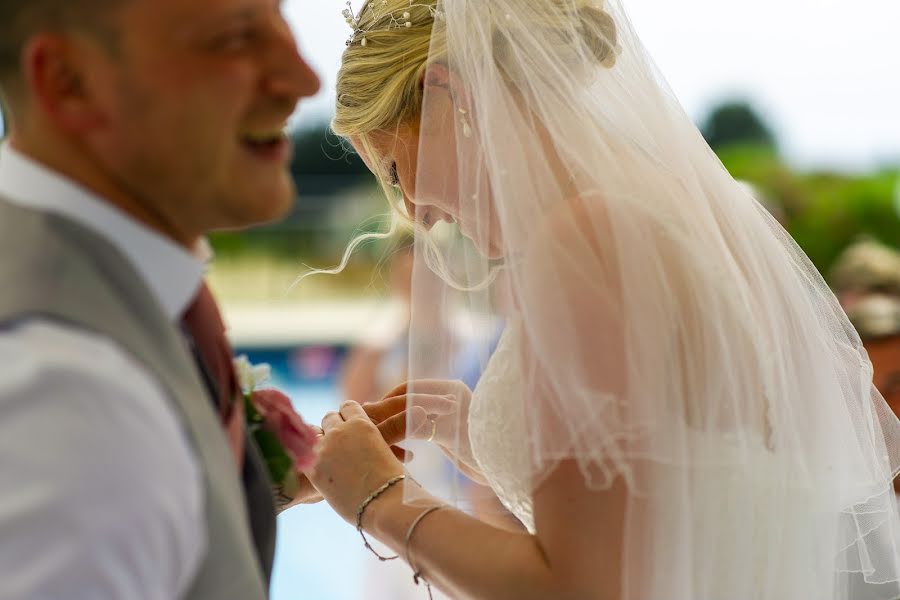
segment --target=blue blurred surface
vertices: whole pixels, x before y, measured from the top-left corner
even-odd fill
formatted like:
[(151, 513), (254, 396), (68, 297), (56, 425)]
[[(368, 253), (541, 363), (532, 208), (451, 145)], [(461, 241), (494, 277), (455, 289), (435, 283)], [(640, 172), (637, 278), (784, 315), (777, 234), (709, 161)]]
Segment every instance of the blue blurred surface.
[[(272, 587), (271, 600), (357, 600), (363, 597), (361, 576), (363, 557), (359, 551), (359, 537), (355, 530), (334, 514), (325, 503), (317, 505), (296, 507), (282, 514), (278, 523), (278, 541)], [(293, 349), (238, 350), (254, 363), (269, 363), (273, 370), (272, 385), (284, 391), (293, 399), (295, 407), (308, 422), (317, 424), (325, 413), (339, 404), (336, 377), (343, 354), (342, 349), (326, 347), (306, 347)]]

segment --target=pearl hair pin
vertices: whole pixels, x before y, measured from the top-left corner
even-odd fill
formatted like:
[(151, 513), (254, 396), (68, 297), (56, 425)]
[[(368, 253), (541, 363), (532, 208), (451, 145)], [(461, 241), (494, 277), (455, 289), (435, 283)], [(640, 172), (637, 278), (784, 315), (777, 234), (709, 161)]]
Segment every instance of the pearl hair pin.
[[(346, 0), (346, 7), (341, 11), (346, 23), (354, 31), (345, 43), (349, 47), (358, 39), (362, 47), (366, 47), (369, 41), (366, 34), (378, 29), (409, 29), (413, 27), (414, 23), (412, 12), (408, 10), (403, 11), (399, 16), (392, 12), (387, 11), (388, 0), (381, 0), (381, 2), (370, 2), (365, 10), (370, 13), (372, 26), (364, 29), (360, 27), (360, 23), (363, 19), (363, 11), (355, 17), (350, 0)], [(433, 19), (443, 18), (443, 13), (432, 6), (417, 3), (413, 0), (409, 0), (407, 9), (420, 8), (427, 9)], [(385, 20), (388, 21), (386, 28), (378, 25)]]

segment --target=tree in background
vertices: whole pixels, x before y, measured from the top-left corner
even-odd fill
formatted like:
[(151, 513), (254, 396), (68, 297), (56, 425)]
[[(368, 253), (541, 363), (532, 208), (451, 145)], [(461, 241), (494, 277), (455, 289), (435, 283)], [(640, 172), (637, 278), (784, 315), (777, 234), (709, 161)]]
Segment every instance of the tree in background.
[(756, 111), (750, 104), (744, 101), (729, 101), (716, 106), (711, 112), (701, 128), (704, 137), (709, 145), (716, 151), (733, 145), (754, 145), (777, 149), (777, 144), (775, 136)]
[(370, 177), (370, 173), (361, 159), (341, 138), (332, 133), (327, 122), (323, 122), (311, 127), (294, 130), (290, 135), (294, 148), (294, 155), (291, 165), (291, 171), (297, 180), (309, 175), (319, 176), (324, 175), (335, 177), (339, 179), (348, 176), (361, 176)]

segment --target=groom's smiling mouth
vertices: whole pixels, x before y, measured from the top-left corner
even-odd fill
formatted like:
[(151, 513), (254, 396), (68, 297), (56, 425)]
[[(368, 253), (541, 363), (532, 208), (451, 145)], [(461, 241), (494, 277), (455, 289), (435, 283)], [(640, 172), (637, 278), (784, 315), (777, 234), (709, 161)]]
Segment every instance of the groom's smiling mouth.
[(251, 154), (261, 160), (272, 163), (285, 164), (291, 159), (291, 146), (283, 128), (268, 130), (259, 130), (243, 133), (240, 137), (241, 145)]

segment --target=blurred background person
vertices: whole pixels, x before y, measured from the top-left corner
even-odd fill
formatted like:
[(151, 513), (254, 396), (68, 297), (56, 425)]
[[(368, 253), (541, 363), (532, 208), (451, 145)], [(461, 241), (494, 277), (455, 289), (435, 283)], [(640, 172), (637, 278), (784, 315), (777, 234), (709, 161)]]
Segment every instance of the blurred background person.
[(837, 260), (831, 274), (831, 284), (850, 319), (862, 339), (874, 369), (874, 383), (895, 413), (900, 415), (900, 252), (873, 240), (864, 240), (849, 247)]
[[(410, 348), (409, 331), (414, 321), (418, 326), (433, 329), (438, 340), (445, 332), (451, 332), (455, 324), (442, 321), (437, 318), (438, 312), (412, 311), (411, 304), (414, 260), (413, 239), (411, 233), (401, 233), (395, 243), (395, 249), (387, 253), (389, 262), (388, 295), (386, 300), (360, 333), (358, 340), (347, 352), (340, 377), (340, 384), (344, 398), (356, 400), (361, 403), (382, 399), (389, 390), (406, 381), (410, 353), (414, 351), (421, 361), (436, 353), (425, 340), (415, 348)], [(417, 285), (426, 288), (433, 286), (435, 302), (439, 299), (438, 279), (426, 275), (417, 277)], [(425, 289), (416, 293), (429, 295), (429, 291)]]
[(390, 271), (389, 275), (390, 295), (382, 310), (373, 318), (369, 327), (361, 335), (357, 344), (348, 351), (341, 375), (341, 386), (344, 397), (363, 403), (381, 399), (385, 393), (405, 380), (409, 354), (408, 334), (410, 323), (410, 301), (412, 290), (413, 251), (411, 238), (406, 237), (399, 242), (398, 248), (390, 255)]

